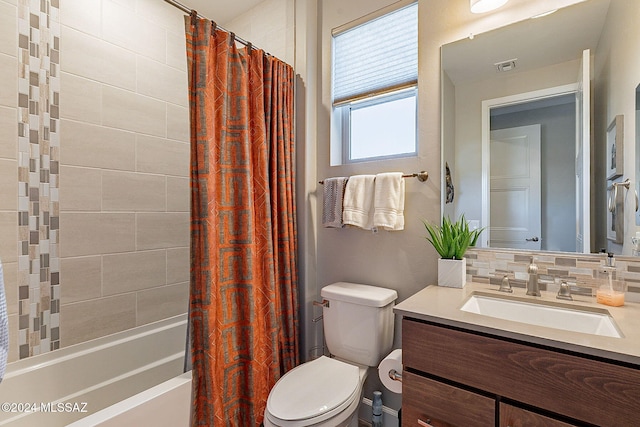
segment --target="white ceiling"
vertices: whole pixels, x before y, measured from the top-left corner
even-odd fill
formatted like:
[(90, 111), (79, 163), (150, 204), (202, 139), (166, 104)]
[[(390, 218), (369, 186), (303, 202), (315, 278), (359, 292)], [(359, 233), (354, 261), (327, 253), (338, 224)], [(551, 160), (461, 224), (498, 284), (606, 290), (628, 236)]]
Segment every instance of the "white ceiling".
[(580, 58), (584, 49), (595, 50), (604, 25), (610, 0), (593, 0), (564, 8), (544, 18), (526, 20), (519, 23), (477, 35), (472, 39), (465, 39), (443, 46), (442, 55), (442, 66), (454, 84), (467, 81), (480, 81), (496, 75), (495, 63), (517, 58), (516, 71), (524, 71)]
[(223, 26), (234, 18), (252, 8), (261, 2), (263, 0), (177, 0), (181, 3), (191, 9), (195, 9), (199, 14)]

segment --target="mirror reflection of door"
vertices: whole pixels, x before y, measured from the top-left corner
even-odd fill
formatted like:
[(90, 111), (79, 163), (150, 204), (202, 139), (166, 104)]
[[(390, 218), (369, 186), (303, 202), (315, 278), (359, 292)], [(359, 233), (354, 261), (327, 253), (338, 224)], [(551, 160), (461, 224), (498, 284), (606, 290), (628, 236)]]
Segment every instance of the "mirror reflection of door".
[[(558, 251), (576, 251), (576, 99), (575, 94), (565, 94), (491, 109), (490, 114), (491, 145), (490, 152), (491, 197), (490, 204), (490, 246)], [(516, 174), (524, 175), (524, 171), (531, 170), (529, 190), (531, 194), (526, 199), (522, 192), (519, 196), (522, 207), (514, 217), (507, 217), (507, 213), (513, 213), (517, 198), (515, 192), (510, 194), (511, 199), (498, 201), (493, 192), (495, 169), (509, 170)], [(507, 145), (503, 142), (496, 145), (493, 140), (497, 130), (505, 131), (511, 129), (506, 137), (519, 143)], [(526, 138), (533, 138), (522, 133), (532, 125), (538, 125), (539, 142), (525, 143)], [(495, 214), (513, 228), (511, 236), (504, 236), (503, 225), (495, 224)], [(538, 144), (538, 166), (530, 165), (534, 158), (530, 151)], [(524, 150), (527, 145), (530, 152)]]
[(540, 172), (541, 126), (538, 124), (491, 131), (490, 146), (490, 248), (510, 248), (534, 250), (541, 250), (541, 179)]

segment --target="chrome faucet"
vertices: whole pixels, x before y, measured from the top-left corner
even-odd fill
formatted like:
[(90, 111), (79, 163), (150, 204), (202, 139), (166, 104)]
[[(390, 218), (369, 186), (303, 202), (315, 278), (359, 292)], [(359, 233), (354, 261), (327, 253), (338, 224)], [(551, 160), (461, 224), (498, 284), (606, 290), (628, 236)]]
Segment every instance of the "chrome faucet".
[(530, 264), (527, 271), (529, 275), (527, 286), (527, 290), (526, 295), (533, 296), (542, 296), (539, 289), (538, 276), (538, 267), (534, 264), (534, 260), (532, 256)]

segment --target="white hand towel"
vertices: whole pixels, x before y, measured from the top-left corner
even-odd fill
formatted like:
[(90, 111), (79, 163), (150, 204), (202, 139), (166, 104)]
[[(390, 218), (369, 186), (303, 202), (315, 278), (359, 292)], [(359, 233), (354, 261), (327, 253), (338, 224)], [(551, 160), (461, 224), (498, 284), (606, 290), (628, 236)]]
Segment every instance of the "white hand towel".
[(373, 227), (381, 227), (390, 231), (398, 231), (404, 229), (404, 211), (405, 189), (405, 181), (402, 176), (402, 172), (393, 172), (391, 173), (384, 173), (376, 175), (375, 185), (374, 208)]
[(6, 366), (9, 347), (8, 326), (8, 317), (6, 305), (5, 289), (2, 263), (0, 261), (0, 383), (4, 377)]
[(344, 226), (342, 218), (343, 214), (343, 199), (345, 187), (348, 180), (348, 177), (337, 177), (335, 178), (329, 178), (324, 180), (323, 197), (323, 210), (322, 223), (325, 228), (341, 228)]
[(373, 207), (374, 191), (375, 175), (357, 175), (349, 178), (346, 185), (345, 190), (343, 204), (343, 223), (346, 225), (351, 225), (359, 227), (366, 230), (371, 230), (373, 226)]

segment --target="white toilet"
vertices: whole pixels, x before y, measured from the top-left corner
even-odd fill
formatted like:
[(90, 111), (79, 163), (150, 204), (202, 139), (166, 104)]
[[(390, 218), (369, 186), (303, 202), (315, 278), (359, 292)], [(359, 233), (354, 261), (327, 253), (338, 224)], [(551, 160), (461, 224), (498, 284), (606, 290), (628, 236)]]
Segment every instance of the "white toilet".
[(296, 367), (283, 376), (275, 385), (269, 394), (264, 419), (264, 427), (299, 427), (314, 426), (336, 427), (357, 426), (357, 413), (369, 367), (377, 367), (379, 362), (390, 352), (393, 343), (394, 325), (393, 307), (398, 294), (395, 290), (351, 283), (339, 282), (322, 288), (324, 336), (332, 358), (324, 356)]

